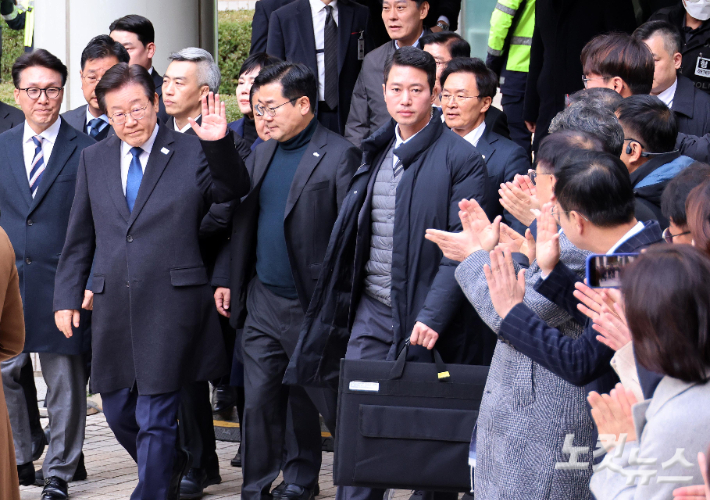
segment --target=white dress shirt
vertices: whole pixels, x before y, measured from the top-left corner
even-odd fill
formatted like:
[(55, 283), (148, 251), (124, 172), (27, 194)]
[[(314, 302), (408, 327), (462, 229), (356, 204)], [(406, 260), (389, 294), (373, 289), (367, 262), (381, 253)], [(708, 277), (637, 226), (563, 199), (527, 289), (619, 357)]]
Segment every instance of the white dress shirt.
[[(120, 151), (121, 180), (123, 192), (125, 196), (128, 171), (133, 157), (131, 153), (132, 146), (122, 141)], [(160, 126), (156, 123), (154, 130), (148, 140), (141, 146), (140, 146), (143, 151), (138, 158), (144, 173), (156, 137)]]
[[(91, 114), (89, 106), (87, 104), (86, 111), (86, 123), (87, 127), (90, 127), (90, 123), (92, 119), (98, 118)], [(100, 119), (110, 125), (109, 119), (106, 114), (102, 114), (102, 115), (98, 117)], [(88, 129), (84, 132), (89, 133)]]
[(671, 108), (674, 100), (674, 96), (677, 88), (677, 77), (673, 84), (667, 89), (656, 96), (663, 102), (670, 108)]
[[(181, 129), (179, 129), (176, 121), (174, 117), (173, 119), (173, 127), (174, 131), (178, 132), (183, 133), (187, 132), (191, 127), (189, 120), (186, 125)], [(198, 115), (198, 116), (193, 119), (196, 121), (200, 118), (201, 114)]]
[(484, 120), (480, 125), (463, 137), (465, 140), (475, 146), (477, 145), (484, 132), (486, 127)]
[(43, 159), (45, 167), (48, 165), (57, 137), (61, 124), (61, 118), (58, 118), (53, 124), (40, 134), (36, 134), (29, 125), (25, 121), (23, 136), (23, 154), (29, 187), (30, 174), (35, 153), (35, 144), (32, 138), (38, 135), (42, 138), (42, 146)]
[[(324, 27), (327, 15), (326, 4), (320, 0), (309, 0), (312, 14), (312, 18), (315, 40), (315, 44), (318, 72), (318, 97), (319, 101), (324, 101), (325, 84), (324, 49)], [(338, 23), (338, 15), (337, 0), (333, 0), (329, 5), (333, 7), (333, 18), (337, 27)]]

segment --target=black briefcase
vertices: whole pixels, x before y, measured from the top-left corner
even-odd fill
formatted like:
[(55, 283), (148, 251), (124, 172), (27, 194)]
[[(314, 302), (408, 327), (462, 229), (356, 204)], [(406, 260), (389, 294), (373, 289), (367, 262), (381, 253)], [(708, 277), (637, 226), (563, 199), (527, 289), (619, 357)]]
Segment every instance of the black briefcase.
[(396, 361), (341, 360), (334, 462), (334, 484), (341, 486), (355, 486), (440, 491), (465, 492), (470, 490), (470, 472), (468, 462), (468, 453), (471, 436), (477, 417), (489, 368), (482, 366), (444, 364), (439, 354), (434, 350), (435, 363), (406, 362), (406, 346)]

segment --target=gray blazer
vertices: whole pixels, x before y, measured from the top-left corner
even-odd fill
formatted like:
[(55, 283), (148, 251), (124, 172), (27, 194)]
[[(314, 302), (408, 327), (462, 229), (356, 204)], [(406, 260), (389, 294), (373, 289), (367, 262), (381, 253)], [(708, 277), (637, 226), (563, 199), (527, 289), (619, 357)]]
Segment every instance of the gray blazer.
[[(566, 434), (575, 434), (574, 446), (595, 446), (595, 428), (589, 412), (584, 389), (570, 384), (520, 353), (510, 345), (499, 340), (496, 346), (478, 418), (476, 440), (477, 462), (474, 481), (476, 498), (490, 500), (514, 498), (523, 498), (527, 500), (577, 500), (590, 498), (589, 483), (591, 468), (584, 470), (555, 470), (555, 462), (568, 460), (569, 456), (561, 454)], [(461, 263), (456, 270), (456, 278), (468, 299), (491, 329), (498, 331), (501, 321), (492, 304), (482, 266), (491, 262), (486, 251), (477, 251)], [(542, 272), (534, 260), (526, 273), (526, 289), (524, 302), (544, 320), (570, 337), (578, 337), (583, 330), (567, 313), (537, 293), (532, 287)], [(583, 275), (587, 253), (577, 248), (562, 234), (560, 238), (561, 259), (579, 275)]]
[[(698, 451), (706, 452), (710, 443), (710, 384), (689, 383), (667, 376), (661, 380), (655, 391), (653, 398), (637, 404), (632, 408), (636, 432), (638, 440), (624, 445), (622, 456), (611, 461), (622, 469), (616, 473), (607, 468), (594, 473), (591, 482), (591, 489), (596, 498), (605, 500), (620, 499), (671, 499), (673, 489), (683, 486), (702, 484), (703, 480), (697, 461)], [(626, 485), (628, 473), (642, 470), (658, 471), (650, 478), (648, 485), (641, 485), (638, 478), (633, 485)], [(683, 449), (683, 457), (693, 465), (686, 468), (677, 462), (664, 469), (662, 465), (673, 458), (678, 449)], [(629, 465), (630, 454), (638, 451), (638, 457), (645, 459), (657, 459), (656, 464), (639, 466)], [(693, 476), (689, 482), (668, 483), (658, 482), (665, 476)]]

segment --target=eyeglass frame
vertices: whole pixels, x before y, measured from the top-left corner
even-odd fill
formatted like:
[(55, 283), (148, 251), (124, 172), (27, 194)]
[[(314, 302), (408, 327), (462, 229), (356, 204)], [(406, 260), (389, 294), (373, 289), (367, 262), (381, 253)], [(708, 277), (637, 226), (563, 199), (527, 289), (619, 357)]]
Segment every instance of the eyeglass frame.
[(608, 80), (612, 78), (613, 77), (607, 76), (603, 76), (591, 78), (589, 78), (584, 75), (582, 75), (582, 79), (583, 85), (585, 89), (589, 87), (587, 87), (587, 82), (600, 79), (604, 80)]
[(554, 176), (554, 174), (551, 174), (537, 173), (537, 171), (533, 169), (530, 169), (527, 174), (534, 186), (537, 186), (536, 179), (539, 176)]
[(563, 210), (559, 212), (555, 212), (555, 206), (554, 204), (551, 208), (551, 214), (555, 219), (557, 221), (558, 225), (560, 224), (560, 220), (559, 215), (561, 213), (568, 214), (572, 212), (574, 212), (578, 214), (581, 218), (588, 222), (591, 222), (588, 218), (579, 212), (575, 210)]
[[(58, 99), (64, 87), (51, 87), (41, 88), (37, 87), (19, 88), (16, 90), (25, 91), (28, 97), (33, 100), (38, 100), (41, 96), (43, 92), (48, 99), (54, 100)], [(51, 97), (47, 92), (54, 89), (58, 90), (57, 91), (57, 95), (55, 97)], [(30, 96), (30, 90), (38, 90), (39, 94), (35, 97)]]
[[(117, 112), (110, 116), (108, 116), (109, 120), (115, 125), (121, 125), (125, 124), (128, 115), (130, 115), (135, 121), (139, 121), (145, 118), (145, 110), (149, 107), (151, 103), (149, 103), (141, 108), (136, 108), (132, 109), (127, 113)], [(123, 121), (119, 122), (114, 118), (117, 114), (124, 117)], [(136, 111), (141, 111), (144, 113), (140, 117), (136, 117), (133, 113)]]
[(446, 98), (444, 93), (443, 92), (438, 95), (440, 102), (444, 102), (444, 98), (448, 103), (452, 102), (452, 97), (454, 102), (458, 103), (459, 98), (464, 99), (464, 100), (476, 98), (481, 99), (481, 95), (471, 96), (460, 96), (460, 97), (453, 94), (446, 94)]
[[(300, 96), (291, 99), (275, 107), (263, 106), (257, 103), (254, 107), (254, 112), (257, 116), (262, 117), (266, 115), (266, 110), (268, 110), (268, 115), (273, 118), (276, 114), (276, 111), (283, 106), (294, 101), (307, 96)], [(259, 109), (265, 110), (260, 113)]]
[(670, 231), (670, 227), (668, 227), (662, 231), (662, 236), (664, 240), (664, 241), (670, 244), (673, 244), (673, 238), (678, 237), (686, 235), (691, 234), (691, 231), (687, 231), (677, 234), (672, 234)]

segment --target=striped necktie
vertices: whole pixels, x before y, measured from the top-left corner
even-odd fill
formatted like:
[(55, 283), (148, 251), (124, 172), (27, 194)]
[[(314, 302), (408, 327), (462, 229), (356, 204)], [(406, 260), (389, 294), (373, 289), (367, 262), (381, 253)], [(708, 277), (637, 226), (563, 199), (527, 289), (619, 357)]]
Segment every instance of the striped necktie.
[(393, 170), (394, 178), (397, 178), (402, 171), (403, 169), (403, 165), (401, 160), (397, 158), (397, 161), (393, 167)]
[(333, 15), (333, 8), (330, 4), (326, 6), (326, 18), (324, 28), (324, 99), (329, 108), (333, 111), (338, 105), (338, 50), (337, 27)]
[(42, 177), (42, 175), (45, 169), (45, 165), (42, 148), (42, 137), (38, 135), (31, 138), (35, 145), (35, 151), (30, 172), (29, 184), (32, 195), (34, 197), (36, 193)]
[(88, 133), (92, 138), (96, 138), (101, 132), (108, 124), (100, 118), (94, 118), (89, 122), (88, 126), (89, 130)]

